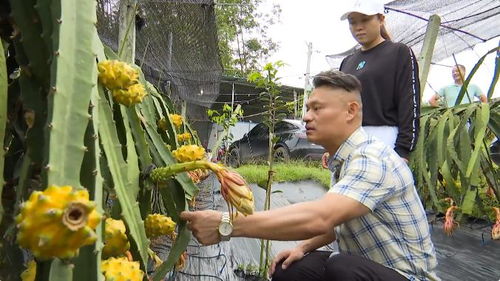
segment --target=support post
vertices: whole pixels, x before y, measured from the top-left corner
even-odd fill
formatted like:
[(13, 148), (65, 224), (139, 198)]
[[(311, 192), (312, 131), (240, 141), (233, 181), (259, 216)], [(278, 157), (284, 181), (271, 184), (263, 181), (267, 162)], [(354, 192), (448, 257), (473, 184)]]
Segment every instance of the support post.
[(302, 106), (302, 112), (301, 117), (303, 118), (306, 112), (306, 105), (309, 93), (310, 93), (311, 87), (309, 80), (310, 80), (310, 68), (312, 52), (312, 42), (308, 42), (307, 45), (308, 49), (307, 56), (307, 61), (305, 77), (304, 92)]
[(131, 64), (135, 63), (135, 45), (136, 39), (135, 16), (138, 4), (136, 0), (121, 0), (119, 10), (119, 39), (118, 54), (121, 60)]
[(419, 70), (419, 74), (421, 89), (420, 97), (422, 97), (425, 87), (429, 71), (435, 45), (439, 31), (439, 29), (441, 22), (441, 18), (435, 14), (430, 16), (427, 27), (422, 47), (420, 54), (418, 58)]

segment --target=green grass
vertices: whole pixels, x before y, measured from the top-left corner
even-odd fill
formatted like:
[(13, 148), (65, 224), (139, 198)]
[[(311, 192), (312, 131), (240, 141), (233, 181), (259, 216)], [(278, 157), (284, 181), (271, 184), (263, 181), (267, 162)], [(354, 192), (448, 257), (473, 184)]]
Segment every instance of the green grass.
[[(330, 182), (330, 171), (321, 167), (319, 163), (315, 163), (300, 161), (292, 161), (288, 163), (278, 163), (274, 165), (275, 176), (274, 177), (274, 182), (295, 182), (307, 180), (312, 180), (320, 184), (326, 188), (329, 188)], [(236, 169), (246, 180), (249, 183), (255, 183), (262, 187), (266, 187), (268, 171), (268, 166), (263, 164), (250, 164), (248, 165), (244, 165)]]

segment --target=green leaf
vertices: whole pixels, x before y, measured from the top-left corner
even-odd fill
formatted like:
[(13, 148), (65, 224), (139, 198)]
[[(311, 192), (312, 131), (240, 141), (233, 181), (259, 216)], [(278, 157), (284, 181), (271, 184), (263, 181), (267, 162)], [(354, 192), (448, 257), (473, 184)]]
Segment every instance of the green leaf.
[(445, 112), (441, 118), (440, 117), (438, 122), (437, 129), (437, 150), (436, 148), (437, 156), (437, 165), (440, 166), (442, 165), (445, 159), (445, 150), (446, 152), (445, 141), (446, 137), (445, 136), (445, 129), (448, 124), (448, 119), (452, 113), (452, 109), (450, 109)]
[(54, 28), (53, 39), (56, 52), (51, 65), (51, 83), (52, 91), (49, 98), (49, 120), (50, 134), (48, 172), (48, 184), (80, 186), (80, 168), (82, 164), (84, 153), (86, 149), (83, 145), (84, 136), (89, 120), (88, 110), (90, 99), (90, 95), (97, 83), (97, 72), (94, 40), (96, 16), (96, 2), (91, 1), (65, 0), (63, 1), (53, 1), (51, 8), (52, 15), (57, 18), (58, 24)]
[(446, 187), (445, 185), (446, 193), (456, 201), (460, 198), (461, 194), (457, 187), (455, 183), (455, 178), (452, 174), (447, 161), (445, 161), (442, 166), (440, 170), (444, 180), (446, 181)]
[[(85, 144), (88, 149), (85, 155), (81, 171), (81, 182), (83, 186), (89, 190), (90, 196), (96, 205), (96, 210), (103, 215), (103, 179), (101, 174), (100, 159), (101, 154), (98, 136), (99, 121), (98, 102), (98, 94), (97, 87), (91, 94), (91, 104), (93, 105), (89, 110), (93, 118), (88, 127), (85, 138)], [(103, 245), (103, 223), (99, 223), (96, 229), (97, 240), (94, 244), (81, 248), (79, 255), (75, 260), (74, 278), (73, 281), (103, 281), (104, 277), (101, 272), (100, 266), (101, 264), (101, 252)]]
[[(464, 177), (466, 173), (466, 167), (462, 160), (465, 158), (460, 158), (455, 147), (455, 136), (462, 131), (465, 130), (465, 133), (467, 133), (466, 125), (469, 119), (469, 118), (476, 109), (477, 104), (471, 104), (467, 109), (463, 115), (461, 115), (461, 120), (458, 126), (453, 129), (448, 137), (447, 144), (447, 149), (449, 158), (451, 158), (453, 162), (457, 167)], [(450, 161), (450, 168), (452, 163)], [(465, 149), (471, 149), (470, 148)]]
[(483, 140), (485, 136), (487, 126), (489, 118), (489, 104), (485, 103), (482, 103), (476, 112), (476, 117), (475, 122), (476, 128), (474, 138), (474, 149), (470, 159), (468, 163), (466, 173), (466, 177), (469, 178), (474, 170), (474, 167), (478, 167), (477, 163), (478, 161), (479, 153), (483, 146)]
[[(3, 176), (5, 157), (4, 143), (5, 135), (5, 131), (7, 120), (7, 95), (8, 85), (5, 54), (3, 47), (2, 41), (0, 38), (0, 145), (1, 143), (0, 152), (0, 194), (3, 194), (2, 191), (5, 182)], [(4, 211), (1, 201), (0, 204), (0, 223), (2, 220)]]
[(127, 189), (128, 183), (128, 175), (125, 173), (126, 169), (126, 164), (122, 155), (115, 126), (114, 125), (111, 109), (104, 96), (104, 90), (99, 86), (99, 92), (100, 96), (99, 103), (99, 114), (100, 118), (99, 135), (108, 163), (114, 183), (114, 188), (118, 197), (122, 211), (122, 215), (128, 227), (128, 229), (138, 248), (141, 257), (142, 267), (146, 269), (148, 258), (148, 253), (149, 241), (146, 236), (143, 223), (137, 202), (131, 197)]
[(64, 262), (59, 259), (56, 258), (52, 261), (49, 276), (49, 281), (65, 281), (72, 280), (73, 274), (73, 264), (67, 263)]
[(132, 138), (131, 126), (127, 110), (124, 106), (120, 106), (121, 115), (123, 119), (123, 123), (125, 131), (126, 139), (127, 158), (126, 160), (127, 164), (128, 186), (127, 188), (133, 200), (135, 200), (139, 191), (139, 161), (135, 146), (135, 141), (133, 137)]
[[(130, 126), (132, 132), (139, 157), (141, 170), (144, 171), (152, 164), (152, 159), (150, 154), (150, 150), (139, 118), (135, 107), (127, 108), (127, 113)], [(140, 200), (140, 205), (142, 217), (143, 217), (147, 214), (151, 204), (150, 199), (150, 190), (152, 186), (148, 179), (142, 182), (142, 188), (140, 192), (140, 196), (143, 200)]]
[(460, 207), (463, 214), (472, 214), (476, 200), (476, 195), (477, 197), (478, 190), (477, 186), (470, 185), (467, 189), (461, 207)]
[(495, 67), (493, 76), (492, 81), (490, 84), (490, 86), (487, 95), (488, 100), (492, 98), (494, 91), (500, 75), (500, 47), (497, 47), (497, 53), (495, 59)]
[[(49, 76), (50, 72), (48, 70), (49, 64), (48, 64), (50, 55), (47, 47), (41, 35), (43, 34), (42, 25), (40, 22), (40, 18), (35, 8), (36, 0), (26, 0), (22, 1), (10, 1), (12, 13), (16, 26), (16, 30), (20, 31), (22, 44), (24, 52), (29, 62), (30, 69), (40, 84), (44, 85), (45, 88), (49, 83)], [(71, 39), (77, 39), (74, 35)], [(55, 39), (55, 40), (59, 40), (58, 35)], [(53, 17), (51, 20), (55, 20)]]

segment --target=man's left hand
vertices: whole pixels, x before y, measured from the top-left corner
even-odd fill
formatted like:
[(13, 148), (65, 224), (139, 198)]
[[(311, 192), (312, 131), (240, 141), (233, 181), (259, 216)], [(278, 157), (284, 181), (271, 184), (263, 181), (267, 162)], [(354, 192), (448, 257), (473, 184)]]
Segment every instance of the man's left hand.
[(185, 211), (180, 214), (180, 219), (187, 221), (187, 228), (192, 231), (193, 234), (201, 244), (206, 245), (210, 245), (215, 244), (220, 242), (220, 236), (218, 230), (219, 225), (222, 217), (222, 213), (216, 211), (208, 210), (203, 211), (194, 211), (196, 212)]

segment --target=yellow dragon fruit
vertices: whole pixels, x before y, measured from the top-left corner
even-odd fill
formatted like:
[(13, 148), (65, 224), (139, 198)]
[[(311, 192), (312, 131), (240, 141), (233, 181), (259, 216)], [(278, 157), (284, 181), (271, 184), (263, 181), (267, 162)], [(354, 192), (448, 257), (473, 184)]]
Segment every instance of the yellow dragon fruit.
[(179, 142), (183, 142), (191, 139), (192, 137), (192, 135), (191, 134), (186, 132), (186, 133), (181, 134), (177, 135), (177, 138)]
[(35, 281), (36, 273), (36, 268), (37, 266), (35, 261), (33, 260), (32, 260), (28, 263), (27, 268), (27, 269), (21, 273), (21, 280), (24, 281)]
[(172, 152), (177, 161), (182, 163), (183, 162), (188, 162), (193, 161), (200, 160), (205, 158), (205, 149), (202, 147), (195, 145), (184, 145), (175, 150)]
[(158, 214), (151, 214), (146, 217), (145, 222), (145, 227), (146, 235), (150, 238), (155, 238), (164, 235), (169, 235), (173, 233), (177, 224), (169, 217), (164, 215)]
[(103, 272), (106, 281), (142, 281), (144, 273), (140, 269), (139, 263), (134, 261), (129, 261), (125, 256), (120, 258), (110, 258), (101, 262), (101, 271)]
[(114, 60), (107, 60), (98, 63), (99, 79), (102, 84), (106, 87), (111, 90), (120, 89), (126, 89), (134, 84), (138, 83), (138, 71), (131, 66), (126, 63), (120, 61)]
[(59, 186), (51, 185), (44, 192), (36, 191), (31, 194), (29, 200), (22, 204), (20, 212), (15, 219), (19, 230), (17, 234), (17, 241), (21, 247), (26, 248), (32, 251), (35, 257), (42, 259), (46, 259), (54, 257), (65, 258), (71, 258), (77, 255), (80, 247), (94, 243), (97, 237), (94, 231), (101, 219), (101, 215), (96, 211), (94, 202), (89, 201), (89, 195), (86, 189), (77, 190), (70, 186)]
[(172, 122), (176, 128), (180, 128), (182, 126), (183, 122), (183, 117), (181, 115), (175, 114), (169, 114), (169, 116)]
[(129, 106), (142, 102), (142, 101), (144, 97), (147, 93), (145, 90), (144, 86), (142, 84), (138, 83), (138, 84), (131, 85), (131, 86), (125, 89), (114, 89), (112, 92), (113, 97), (115, 101), (126, 106)]
[(104, 241), (103, 254), (104, 258), (110, 257), (114, 257), (122, 255), (130, 248), (130, 244), (126, 235), (126, 228), (124, 222), (121, 220), (116, 220), (108, 217), (105, 221), (105, 234)]

